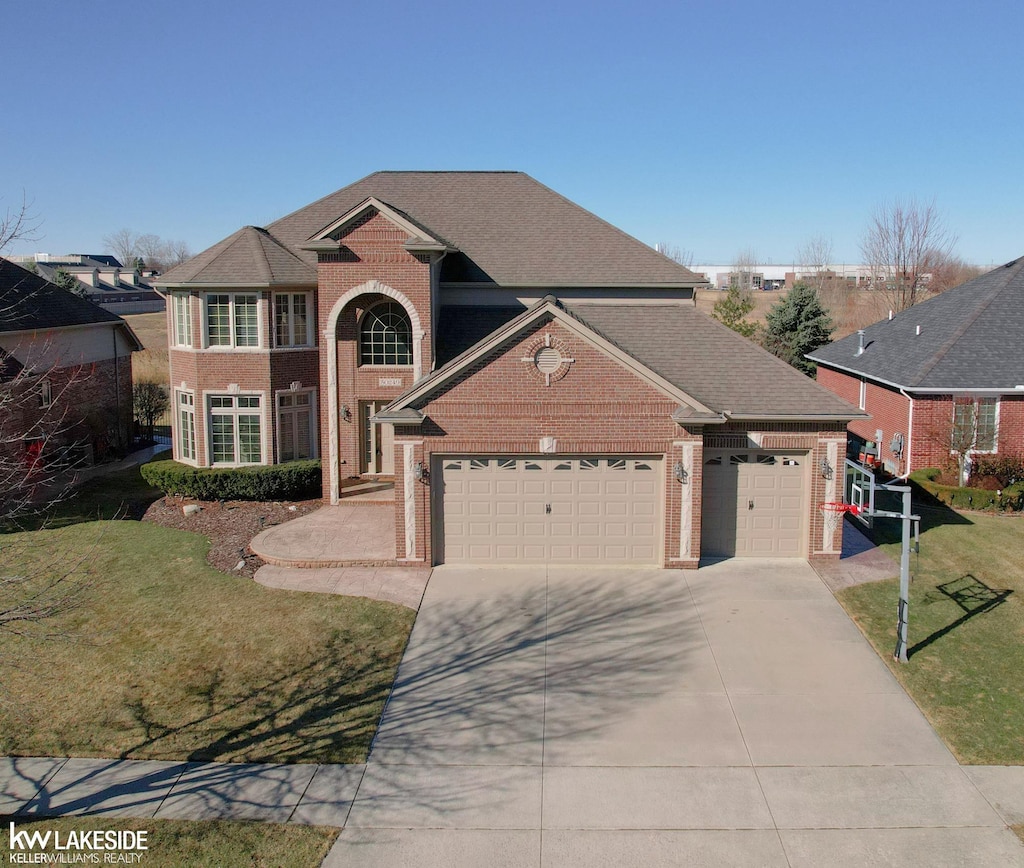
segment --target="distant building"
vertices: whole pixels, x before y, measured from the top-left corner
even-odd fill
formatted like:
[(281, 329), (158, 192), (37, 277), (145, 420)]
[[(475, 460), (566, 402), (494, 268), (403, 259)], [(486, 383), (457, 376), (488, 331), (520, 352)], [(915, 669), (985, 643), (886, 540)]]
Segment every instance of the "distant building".
[(76, 278), (80, 285), (81, 294), (90, 301), (119, 314), (157, 312), (165, 310), (164, 299), (155, 291), (150, 281), (157, 273), (123, 266), (114, 256), (103, 254), (67, 254), (62, 256), (40, 253), (33, 256), (10, 256), (11, 261), (30, 268), (33, 263), (38, 274), (51, 282), (57, 280), (57, 271), (63, 271)]
[(795, 264), (773, 265), (756, 264), (739, 270), (735, 265), (694, 265), (693, 270), (705, 277), (714, 288), (725, 291), (733, 284), (745, 289), (770, 291), (791, 288), (796, 282), (803, 281), (807, 282), (825, 280), (829, 285), (853, 288), (867, 288), (870, 283), (870, 267), (865, 265), (848, 265), (844, 264), (830, 265), (823, 271), (811, 266)]

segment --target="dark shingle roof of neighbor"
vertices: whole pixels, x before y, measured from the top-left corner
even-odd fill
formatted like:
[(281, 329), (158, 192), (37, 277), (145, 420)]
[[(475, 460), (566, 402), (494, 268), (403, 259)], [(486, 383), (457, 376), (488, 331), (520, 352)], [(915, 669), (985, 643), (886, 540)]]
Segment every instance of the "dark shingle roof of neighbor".
[[(316, 254), (299, 249), (302, 244), (372, 196), (466, 255), (491, 281), (504, 286), (569, 286), (688, 285), (702, 278), (521, 172), (380, 172), (374, 173), (268, 225), (265, 232), (315, 269)], [(190, 270), (188, 262), (165, 273), (159, 283), (192, 282), (197, 267), (219, 260), (224, 241), (195, 258), (200, 262)], [(246, 271), (243, 262), (226, 263), (215, 271), (226, 274), (233, 267)]]
[(315, 285), (317, 280), (315, 257), (312, 264), (303, 260), (296, 251), (291, 250), (265, 229), (247, 226), (184, 263), (171, 269), (153, 282), (157, 284), (192, 283), (222, 285), (238, 284), (261, 285)]
[[(706, 406), (718, 412), (742, 416), (832, 416), (847, 420), (864, 414), (789, 365), (689, 304), (575, 304), (561, 306), (572, 316)], [(445, 351), (438, 364), (448, 362), (526, 310), (500, 307), (476, 308), (454, 306), (441, 308), (438, 344)]]
[(858, 356), (859, 336), (855, 333), (820, 349), (807, 357), (825, 366), (834, 366), (910, 389), (1012, 389), (1024, 383), (1024, 257), (956, 287), (864, 329), (865, 351)]
[(40, 330), (97, 323), (123, 323), (120, 317), (51, 283), (43, 278), (5, 259), (0, 258), (0, 332)]

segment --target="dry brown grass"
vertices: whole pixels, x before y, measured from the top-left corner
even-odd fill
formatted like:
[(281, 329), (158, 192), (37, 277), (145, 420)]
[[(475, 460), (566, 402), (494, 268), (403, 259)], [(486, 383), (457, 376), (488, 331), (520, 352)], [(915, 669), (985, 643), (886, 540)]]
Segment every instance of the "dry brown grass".
[[(832, 339), (836, 340), (883, 318), (886, 314), (884, 299), (880, 298), (879, 294), (860, 290), (852, 290), (839, 293), (829, 293), (823, 300), (831, 315), (838, 325)], [(763, 325), (769, 310), (779, 299), (785, 297), (788, 290), (758, 292), (754, 294), (755, 307), (747, 319)], [(697, 292), (697, 308), (711, 316), (715, 304), (723, 297), (725, 293), (715, 290), (703, 290)]]
[(135, 353), (132, 360), (133, 382), (153, 382), (167, 385), (169, 381), (169, 357), (167, 345), (166, 313), (155, 313), (128, 315), (124, 317), (145, 347), (143, 351)]

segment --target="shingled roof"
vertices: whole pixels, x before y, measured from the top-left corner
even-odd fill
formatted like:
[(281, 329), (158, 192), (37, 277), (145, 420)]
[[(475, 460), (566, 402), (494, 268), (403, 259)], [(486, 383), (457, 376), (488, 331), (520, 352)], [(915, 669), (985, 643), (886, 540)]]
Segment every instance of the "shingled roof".
[(247, 225), (222, 241), (184, 263), (170, 270), (153, 282), (165, 287), (181, 283), (222, 285), (315, 285), (317, 281), (315, 258), (312, 264), (303, 260), (296, 251), (290, 249), (265, 229)]
[(1024, 382), (1024, 257), (998, 268), (864, 329), (864, 351), (858, 354), (860, 337), (856, 333), (807, 355), (816, 363), (905, 388), (940, 392), (979, 389), (1014, 389)]
[(120, 317), (88, 301), (5, 259), (0, 258), (0, 333), (48, 329), (102, 323), (118, 323), (126, 326)]
[[(866, 415), (765, 350), (688, 304), (565, 304), (549, 297), (528, 309), (443, 307), (439, 343), (444, 345), (447, 362), (427, 379), (442, 381), (492, 335), (519, 319), (526, 325), (532, 313), (551, 301), (573, 318), (712, 411), (733, 418), (824, 418), (848, 420)], [(427, 387), (426, 381), (421, 381), (413, 391)]]
[[(349, 211), (374, 197), (447, 243), (473, 264), (470, 270), (503, 286), (679, 286), (702, 282), (702, 278), (521, 172), (406, 172), (384, 171), (372, 174), (270, 224), (265, 230), (244, 229), (263, 232), (315, 270), (316, 254), (301, 246)], [(243, 263), (240, 250), (234, 250), (228, 259), (225, 247), (238, 233), (185, 264), (169, 271), (158, 281), (162, 284), (230, 280), (232, 272), (252, 278), (257, 267)]]

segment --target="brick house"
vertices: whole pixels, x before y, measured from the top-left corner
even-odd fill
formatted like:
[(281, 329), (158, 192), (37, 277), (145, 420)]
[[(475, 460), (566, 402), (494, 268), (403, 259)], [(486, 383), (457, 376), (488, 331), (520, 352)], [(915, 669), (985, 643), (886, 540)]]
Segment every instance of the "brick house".
[(337, 503), (354, 477), (394, 480), (398, 561), (411, 564), (470, 561), (639, 563), (694, 568), (702, 556), (836, 557), (841, 541), (823, 527), (816, 503), (836, 498), (834, 469), (844, 456), (846, 423), (859, 412), (779, 360), (696, 310), (694, 293), (707, 282), (520, 172), (377, 172), (263, 228), (246, 227), (158, 279), (168, 303), (175, 459), (199, 466), (236, 466), (321, 457), (325, 500)]
[(870, 415), (850, 423), (854, 451), (864, 453), (891, 474), (899, 477), (920, 468), (945, 466), (952, 462), (954, 452), (965, 451), (971, 454), (1024, 454), (1024, 261), (1022, 257), (820, 349), (807, 357), (818, 363), (817, 382)]
[(0, 444), (6, 468), (12, 460), (32, 465), (52, 459), (89, 463), (130, 445), (132, 425), (132, 352), (143, 348), (124, 320), (5, 259), (0, 259)]

